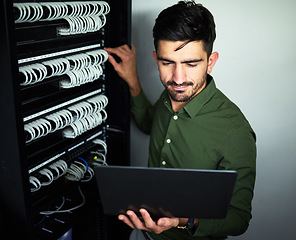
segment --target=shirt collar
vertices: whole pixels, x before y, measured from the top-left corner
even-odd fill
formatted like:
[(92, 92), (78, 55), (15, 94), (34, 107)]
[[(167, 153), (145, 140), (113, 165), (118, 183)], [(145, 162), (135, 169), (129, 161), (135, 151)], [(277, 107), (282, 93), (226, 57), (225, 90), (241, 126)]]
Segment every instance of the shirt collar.
[[(216, 90), (216, 86), (213, 77), (209, 75), (207, 75), (207, 85), (205, 89), (197, 95), (189, 102), (179, 111), (179, 114), (182, 114), (184, 112), (188, 114), (191, 118), (195, 117), (204, 105), (212, 98), (215, 93)], [(167, 93), (163, 95), (163, 99), (164, 103), (169, 110), (169, 111), (173, 113), (172, 107), (171, 106), (169, 97), (167, 91), (164, 91)]]

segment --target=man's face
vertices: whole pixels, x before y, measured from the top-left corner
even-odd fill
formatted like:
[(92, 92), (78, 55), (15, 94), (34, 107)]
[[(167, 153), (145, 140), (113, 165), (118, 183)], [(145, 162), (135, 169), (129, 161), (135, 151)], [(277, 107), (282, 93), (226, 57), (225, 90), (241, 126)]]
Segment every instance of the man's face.
[(212, 61), (208, 59), (207, 54), (203, 49), (203, 45), (201, 41), (195, 41), (187, 43), (185, 46), (176, 51), (185, 42), (181, 41), (171, 41), (159, 40), (157, 53), (153, 51), (153, 56), (156, 61), (157, 62), (161, 80), (168, 92), (172, 101), (177, 102), (187, 102), (189, 101), (205, 88), (207, 73), (211, 73), (212, 67), (208, 64)]

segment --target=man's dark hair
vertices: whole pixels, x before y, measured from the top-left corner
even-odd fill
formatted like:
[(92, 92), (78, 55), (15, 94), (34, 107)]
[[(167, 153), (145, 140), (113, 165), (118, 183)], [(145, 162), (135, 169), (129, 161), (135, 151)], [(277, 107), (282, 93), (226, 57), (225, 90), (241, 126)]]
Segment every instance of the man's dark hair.
[(215, 26), (214, 18), (213, 17), (209, 10), (204, 7), (200, 4), (197, 4), (193, 1), (179, 1), (178, 3), (164, 10), (160, 13), (155, 21), (155, 24), (153, 29), (153, 33), (155, 50), (157, 51), (158, 47), (158, 40), (177, 41), (185, 41), (185, 44), (178, 48), (176, 51), (182, 48), (188, 43), (192, 41), (203, 41), (203, 47), (209, 57), (212, 52), (213, 46), (214, 41), (216, 37)]

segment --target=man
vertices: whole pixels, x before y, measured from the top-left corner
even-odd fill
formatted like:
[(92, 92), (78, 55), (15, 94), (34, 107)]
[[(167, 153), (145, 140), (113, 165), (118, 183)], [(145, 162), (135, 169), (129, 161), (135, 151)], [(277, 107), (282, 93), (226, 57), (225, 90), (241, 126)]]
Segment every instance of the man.
[[(226, 239), (228, 235), (239, 235), (245, 232), (251, 218), (251, 204), (255, 179), (256, 150), (255, 141), (255, 134), (238, 107), (234, 104), (216, 88), (214, 79), (209, 75), (218, 59), (218, 52), (212, 52), (213, 44), (216, 36), (214, 19), (210, 12), (202, 6), (191, 1), (182, 1), (162, 11), (156, 20), (153, 32), (155, 50), (152, 55), (158, 66), (160, 77), (165, 89), (154, 106), (149, 103), (142, 90), (137, 76), (135, 50), (132, 44), (131, 49), (126, 45), (115, 48), (105, 48), (109, 53), (109, 60), (119, 75), (128, 83), (131, 95), (131, 109), (138, 127), (145, 132), (151, 134), (149, 149), (149, 167), (157, 167), (232, 170), (237, 170), (238, 176), (230, 206), (226, 218), (221, 220), (210, 219), (160, 218), (156, 223), (152, 220), (148, 212), (144, 209), (140, 210), (142, 217), (138, 218), (133, 211), (127, 211), (127, 216), (121, 214), (118, 218), (134, 229), (140, 229), (131, 235), (137, 235), (136, 239), (186, 239)], [(118, 55), (122, 62), (116, 62), (112, 54)], [(190, 183), (193, 189), (196, 183)], [(179, 203), (186, 204), (186, 199)]]

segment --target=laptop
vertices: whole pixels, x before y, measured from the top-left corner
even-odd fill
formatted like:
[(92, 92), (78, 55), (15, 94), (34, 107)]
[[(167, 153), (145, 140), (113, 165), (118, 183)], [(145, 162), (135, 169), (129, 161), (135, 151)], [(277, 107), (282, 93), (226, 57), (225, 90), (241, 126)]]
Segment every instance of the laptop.
[(236, 171), (214, 170), (207, 170), (164, 168), (130, 167), (122, 166), (96, 166), (95, 171), (96, 179), (103, 208), (104, 214), (111, 215), (125, 214), (127, 210), (132, 210), (139, 215), (139, 209), (145, 208), (155, 220), (161, 217), (181, 217), (190, 218), (188, 217), (207, 219), (221, 219), (225, 218), (227, 213), (237, 176)]

